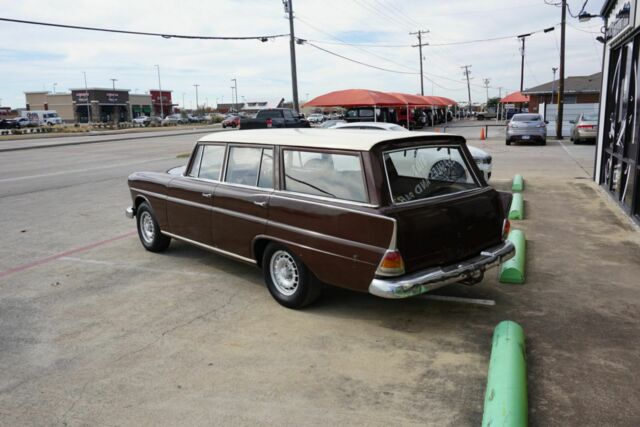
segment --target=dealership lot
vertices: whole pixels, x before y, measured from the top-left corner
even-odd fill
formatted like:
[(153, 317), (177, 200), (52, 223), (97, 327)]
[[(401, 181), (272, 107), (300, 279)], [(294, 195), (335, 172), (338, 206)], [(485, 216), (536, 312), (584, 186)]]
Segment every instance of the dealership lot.
[[(635, 425), (639, 416), (632, 411), (640, 396), (640, 354), (632, 348), (640, 333), (640, 288), (640, 238), (637, 230), (590, 180), (595, 148), (550, 140), (547, 146), (505, 146), (503, 137), (478, 141), (479, 128), (459, 128), (460, 132), (493, 156), (493, 184), (500, 189), (509, 189), (509, 180), (516, 172), (525, 175), (526, 220), (512, 223), (528, 237), (528, 280), (523, 286), (498, 284), (494, 273), (473, 288), (453, 284), (435, 294), (468, 298), (466, 302), (439, 301), (424, 297), (395, 301), (330, 288), (319, 303), (302, 311), (286, 310), (273, 301), (263, 284), (261, 271), (175, 241), (165, 254), (146, 253), (137, 240), (134, 223), (122, 214), (130, 202), (125, 176), (136, 170), (162, 170), (185, 162), (176, 155), (189, 151), (198, 135), (184, 135), (8, 152), (0, 154), (0, 230), (3, 236), (0, 253), (0, 424), (73, 425), (242, 424), (479, 425), (493, 328), (501, 319), (519, 321), (527, 335), (530, 415), (531, 425)], [(477, 304), (495, 300), (495, 305)]]

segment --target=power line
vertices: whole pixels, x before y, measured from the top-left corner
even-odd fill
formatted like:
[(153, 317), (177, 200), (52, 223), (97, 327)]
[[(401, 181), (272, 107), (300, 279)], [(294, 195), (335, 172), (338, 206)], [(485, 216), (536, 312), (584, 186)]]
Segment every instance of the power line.
[(158, 33), (134, 31), (105, 28), (80, 26), (45, 22), (24, 20), (0, 17), (0, 21), (24, 24), (45, 26), (70, 29), (92, 31), (134, 35), (149, 36), (156, 36), (168, 39), (170, 38), (189, 39), (214, 40), (255, 40), (266, 41), (270, 39), (290, 36), (287, 34), (281, 34), (257, 36), (211, 36), (185, 35), (162, 33)]

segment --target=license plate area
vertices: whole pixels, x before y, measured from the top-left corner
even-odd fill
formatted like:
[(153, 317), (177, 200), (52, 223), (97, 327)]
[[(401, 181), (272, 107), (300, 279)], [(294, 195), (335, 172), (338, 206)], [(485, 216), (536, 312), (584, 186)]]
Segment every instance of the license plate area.
[(524, 140), (529, 140), (530, 138), (530, 136), (528, 135), (523, 135), (521, 138)]

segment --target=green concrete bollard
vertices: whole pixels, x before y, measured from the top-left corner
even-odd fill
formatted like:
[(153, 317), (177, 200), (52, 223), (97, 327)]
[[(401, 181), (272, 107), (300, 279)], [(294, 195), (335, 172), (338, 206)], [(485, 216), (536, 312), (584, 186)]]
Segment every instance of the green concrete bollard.
[(522, 193), (514, 193), (513, 195), (508, 217), (511, 220), (524, 220), (524, 201)]
[(515, 248), (515, 255), (513, 257), (502, 264), (500, 270), (499, 281), (502, 283), (523, 284), (525, 280), (526, 242), (524, 233), (520, 230), (512, 229), (508, 236), (508, 240), (514, 244)]
[(515, 192), (522, 192), (524, 189), (524, 181), (522, 176), (518, 174), (514, 176), (512, 186), (512, 191)]
[(528, 422), (527, 384), (525, 342), (525, 337), (522, 327), (513, 321), (502, 321), (496, 327), (493, 335), (492, 346), (485, 397), (482, 426), (485, 427), (510, 426), (526, 427)]

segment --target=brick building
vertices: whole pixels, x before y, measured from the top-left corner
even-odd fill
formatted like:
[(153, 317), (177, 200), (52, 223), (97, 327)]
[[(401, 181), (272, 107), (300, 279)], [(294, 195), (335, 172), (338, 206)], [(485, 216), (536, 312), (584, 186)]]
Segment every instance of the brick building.
[[(599, 72), (591, 75), (567, 77), (564, 84), (564, 104), (585, 104), (598, 103), (600, 98), (602, 74), (603, 73)], [(552, 81), (524, 90), (523, 94), (530, 96), (529, 111), (535, 113), (540, 113), (538, 106), (543, 103), (548, 104), (553, 104), (557, 103), (558, 89), (558, 81)]]

